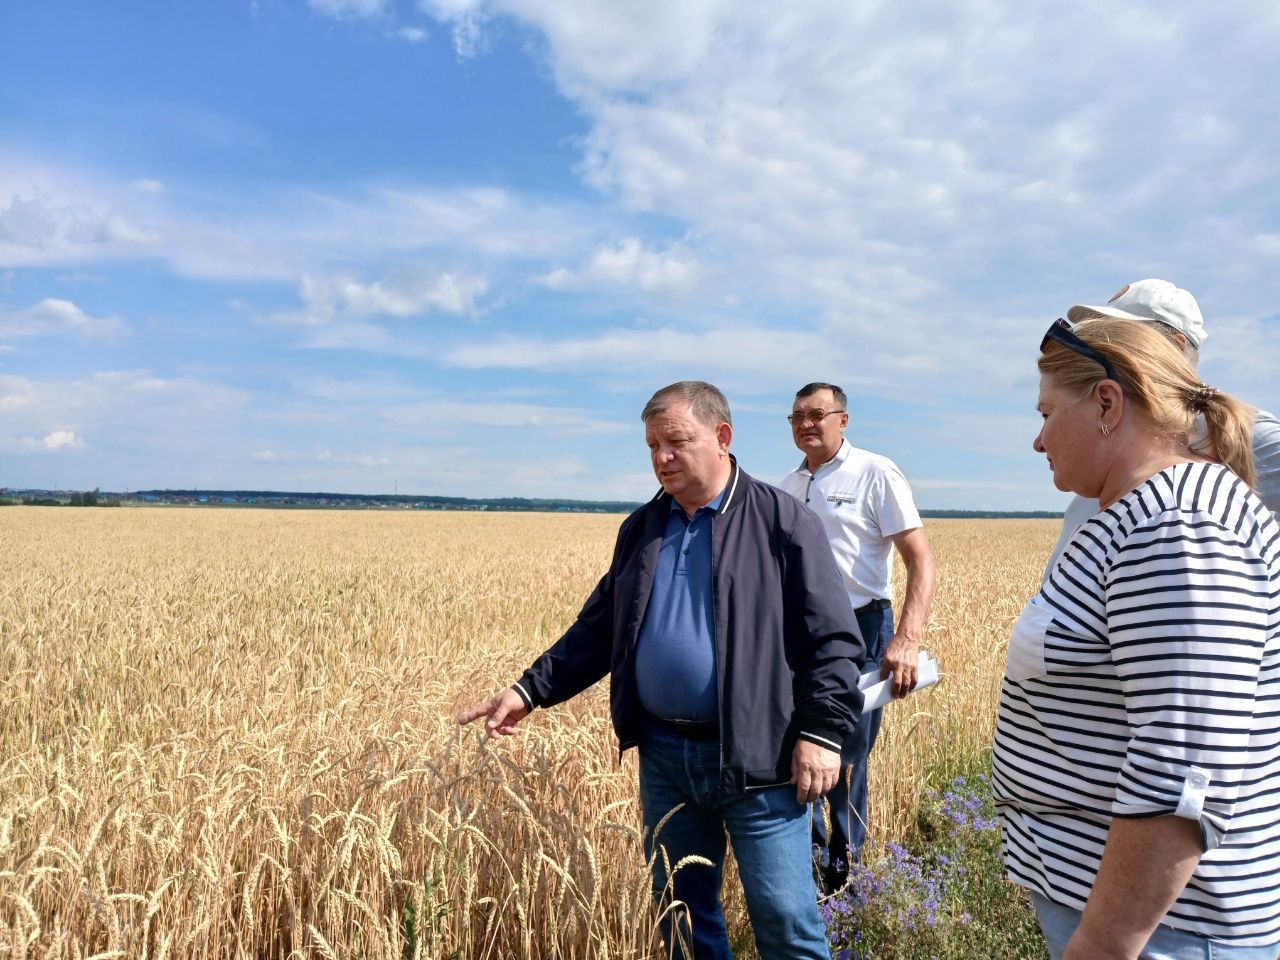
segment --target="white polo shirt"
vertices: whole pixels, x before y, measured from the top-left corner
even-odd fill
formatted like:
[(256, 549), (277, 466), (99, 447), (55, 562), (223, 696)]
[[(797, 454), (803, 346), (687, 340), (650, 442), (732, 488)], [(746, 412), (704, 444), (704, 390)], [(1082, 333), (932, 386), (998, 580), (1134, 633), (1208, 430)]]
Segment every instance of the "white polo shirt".
[(890, 459), (852, 446), (846, 439), (834, 457), (811, 474), (806, 461), (780, 481), (779, 488), (804, 502), (822, 521), (854, 610), (876, 600), (891, 600), (892, 536), (922, 526), (908, 483), (900, 470)]

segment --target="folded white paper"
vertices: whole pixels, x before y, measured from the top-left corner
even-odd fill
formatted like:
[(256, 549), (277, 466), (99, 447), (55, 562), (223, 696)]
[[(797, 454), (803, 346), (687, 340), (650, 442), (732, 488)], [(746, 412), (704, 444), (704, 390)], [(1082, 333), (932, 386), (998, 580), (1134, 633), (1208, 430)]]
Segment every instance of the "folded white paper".
[[(859, 676), (858, 687), (864, 695), (863, 713), (880, 708), (895, 699), (892, 694), (892, 679), (881, 679), (879, 667)], [(939, 670), (937, 661), (926, 651), (920, 651), (918, 663), (918, 681), (912, 693), (937, 683), (939, 679)]]

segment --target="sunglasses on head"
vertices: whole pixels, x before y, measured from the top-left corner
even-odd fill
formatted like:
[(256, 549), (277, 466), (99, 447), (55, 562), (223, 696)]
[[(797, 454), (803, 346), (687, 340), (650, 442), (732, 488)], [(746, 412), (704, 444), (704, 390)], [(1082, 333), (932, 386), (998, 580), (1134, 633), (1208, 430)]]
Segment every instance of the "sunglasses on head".
[(1040, 347), (1041, 353), (1052, 340), (1101, 365), (1106, 373), (1108, 379), (1119, 382), (1116, 371), (1106, 356), (1076, 335), (1067, 320), (1059, 318), (1050, 327), (1041, 341)]

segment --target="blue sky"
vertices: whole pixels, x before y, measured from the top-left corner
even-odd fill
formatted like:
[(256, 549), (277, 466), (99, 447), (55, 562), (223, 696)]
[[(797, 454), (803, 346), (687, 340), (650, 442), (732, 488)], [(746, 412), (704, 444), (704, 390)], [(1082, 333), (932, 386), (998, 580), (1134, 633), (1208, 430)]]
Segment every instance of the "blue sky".
[(1035, 354), (1043, 329), (1073, 303), (1100, 303), (1125, 282), (1157, 275), (1192, 290), (1207, 316), (1204, 379), (1263, 408), (1280, 409), (1280, 108), (1280, 16), (1274, 3), (804, 3), (545, 0), (229, 0), (210, 4), (57, 2), (0, 6), (0, 486), (123, 489), (163, 486), (644, 499), (654, 488), (637, 413), (655, 388), (681, 378), (707, 379), (723, 387), (735, 409), (735, 449), (748, 472), (774, 480), (798, 461), (784, 418), (796, 387), (812, 379), (840, 382), (851, 395), (851, 440), (897, 460), (926, 508), (1055, 509), (1065, 502), (1030, 443), (1037, 430)]

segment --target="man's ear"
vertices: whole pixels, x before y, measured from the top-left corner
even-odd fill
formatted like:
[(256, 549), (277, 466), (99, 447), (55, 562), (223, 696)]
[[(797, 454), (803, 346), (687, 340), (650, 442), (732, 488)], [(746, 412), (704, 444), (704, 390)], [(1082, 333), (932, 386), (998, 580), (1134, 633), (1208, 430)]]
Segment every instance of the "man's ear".
[(727, 453), (732, 439), (732, 426), (728, 423), (721, 423), (718, 427), (716, 432), (717, 440), (721, 450), (722, 454)]

